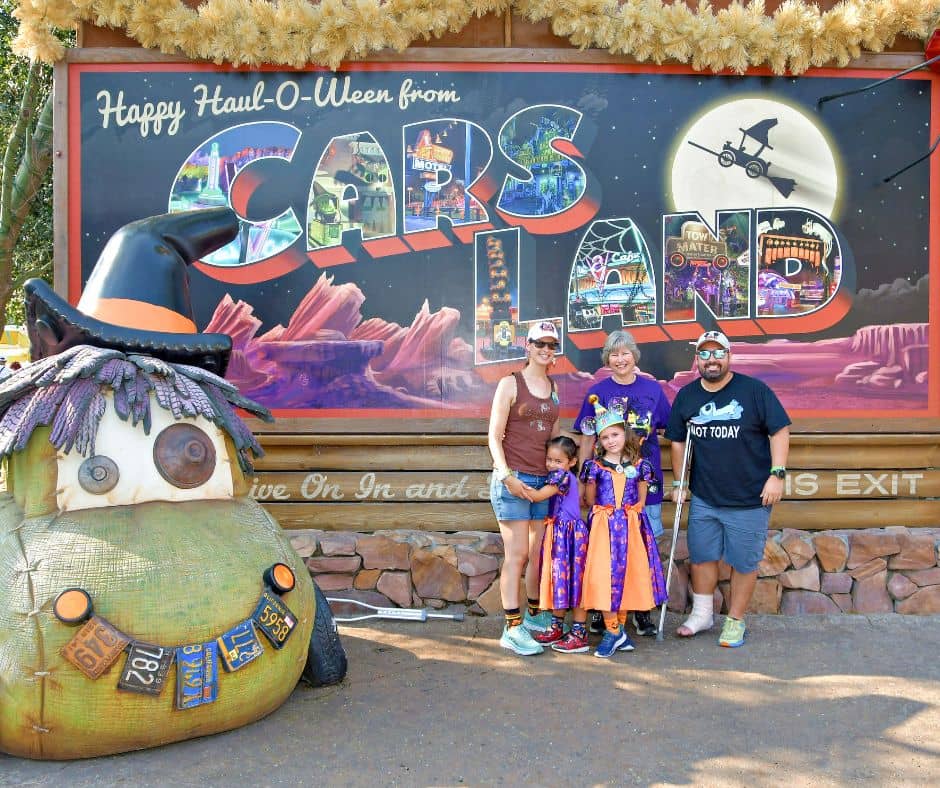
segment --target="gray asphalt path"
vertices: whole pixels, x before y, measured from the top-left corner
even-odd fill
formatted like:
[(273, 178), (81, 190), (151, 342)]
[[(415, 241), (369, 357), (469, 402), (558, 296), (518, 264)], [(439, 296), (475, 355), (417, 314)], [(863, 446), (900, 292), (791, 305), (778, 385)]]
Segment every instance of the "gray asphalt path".
[(748, 643), (737, 651), (716, 647), (717, 630), (689, 641), (637, 639), (637, 650), (604, 661), (589, 655), (546, 654), (533, 658), (519, 658), (498, 647), (498, 619), (418, 623), (370, 621), (340, 628), (350, 661), (349, 676), (340, 686), (319, 689), (300, 686), (284, 706), (264, 720), (233, 732), (156, 749), (87, 761), (33, 762), (0, 755), (0, 783), (7, 785), (76, 786), (106, 785), (239, 786), (292, 785), (366, 786), (521, 785), (832, 785), (937, 785), (940, 773), (940, 619), (896, 616), (803, 617), (751, 617)]

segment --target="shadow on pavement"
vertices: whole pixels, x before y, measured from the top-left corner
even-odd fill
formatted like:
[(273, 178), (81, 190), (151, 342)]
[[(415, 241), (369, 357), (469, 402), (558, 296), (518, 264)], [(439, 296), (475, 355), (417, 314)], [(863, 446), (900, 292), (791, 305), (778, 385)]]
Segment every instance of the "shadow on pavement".
[(475, 618), (464, 622), (365, 622), (340, 628), (350, 667), (347, 679), (339, 686), (315, 689), (301, 685), (282, 708), (256, 724), (229, 733), (114, 757), (63, 763), (33, 762), (0, 755), (0, 783), (7, 785), (106, 785), (126, 782), (141, 785), (419, 785), (502, 784), (774, 785), (787, 782), (839, 785), (864, 782), (919, 784), (932, 782), (940, 765), (940, 751), (933, 734), (940, 726), (940, 622), (937, 618), (840, 616), (799, 618), (752, 617), (746, 646), (734, 650), (717, 648), (718, 627), (687, 642), (671, 636), (678, 620), (671, 617), (665, 642), (635, 637), (637, 649), (606, 661), (587, 654), (520, 658), (498, 646), (500, 620)]

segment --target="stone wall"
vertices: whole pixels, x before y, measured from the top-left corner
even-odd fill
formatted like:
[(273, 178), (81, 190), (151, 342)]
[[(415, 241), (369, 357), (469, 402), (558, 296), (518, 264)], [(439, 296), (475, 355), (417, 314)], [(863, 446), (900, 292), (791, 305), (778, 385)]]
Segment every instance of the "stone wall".
[[(750, 609), (756, 613), (779, 613), (787, 615), (852, 613), (876, 613), (927, 614), (940, 613), (940, 567), (938, 561), (940, 529), (892, 527), (849, 531), (808, 531), (787, 529), (770, 532)], [(684, 532), (680, 532), (676, 553), (677, 564), (670, 590), (670, 609), (685, 610), (691, 599), (688, 584), (688, 551)], [(721, 563), (719, 587), (715, 594), (715, 611), (727, 612), (730, 567)], [(667, 556), (669, 543), (660, 539), (660, 553)]]
[[(940, 614), (940, 528), (891, 528), (848, 531), (770, 531), (751, 608), (752, 612), (792, 615), (846, 613)], [(402, 530), (363, 534), (309, 530), (290, 532), (291, 543), (327, 596), (352, 598), (378, 606), (445, 608), (455, 606), (477, 615), (499, 614), (501, 610), (497, 576), (502, 560), (502, 541), (499, 534), (483, 532), (440, 533)], [(691, 601), (685, 532), (680, 532), (670, 593), (670, 610), (686, 611)], [(715, 611), (727, 611), (730, 568), (722, 564), (715, 600)], [(665, 567), (671, 534), (669, 530), (658, 540)]]

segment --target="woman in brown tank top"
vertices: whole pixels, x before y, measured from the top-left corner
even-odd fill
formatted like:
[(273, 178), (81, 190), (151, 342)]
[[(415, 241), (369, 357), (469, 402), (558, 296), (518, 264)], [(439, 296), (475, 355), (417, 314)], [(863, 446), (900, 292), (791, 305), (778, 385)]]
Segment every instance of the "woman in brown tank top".
[[(544, 649), (532, 637), (529, 630), (542, 632), (548, 624), (543, 619), (551, 614), (539, 614), (536, 606), (539, 593), (539, 553), (549, 501), (533, 502), (530, 495), (545, 484), (547, 473), (545, 462), (546, 442), (559, 433), (558, 400), (553, 383), (547, 374), (559, 345), (558, 329), (551, 321), (540, 321), (529, 329), (526, 347), (527, 361), (523, 370), (501, 380), (496, 389), (489, 422), (488, 445), (494, 464), (490, 492), (491, 500), (503, 540), (505, 557), (500, 576), (500, 589), (503, 607), (506, 612), (506, 625), (500, 642), (502, 646), (522, 655), (539, 654)], [(520, 610), (519, 587), (524, 568), (529, 606), (524, 616)]]

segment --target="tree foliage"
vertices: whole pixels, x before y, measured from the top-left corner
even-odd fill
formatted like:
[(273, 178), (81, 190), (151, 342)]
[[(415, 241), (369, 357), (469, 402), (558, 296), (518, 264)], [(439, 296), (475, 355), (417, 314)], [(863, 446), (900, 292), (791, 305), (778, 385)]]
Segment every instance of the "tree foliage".
[(52, 69), (46, 65), (30, 62), (11, 53), (10, 44), (17, 31), (17, 22), (11, 14), (17, 4), (11, 0), (0, 0), (0, 138), (3, 142), (0, 176), (0, 309), (6, 323), (23, 322), (22, 284), (28, 278), (39, 275), (51, 281), (53, 256), (52, 193), (51, 163), (52, 159)]

